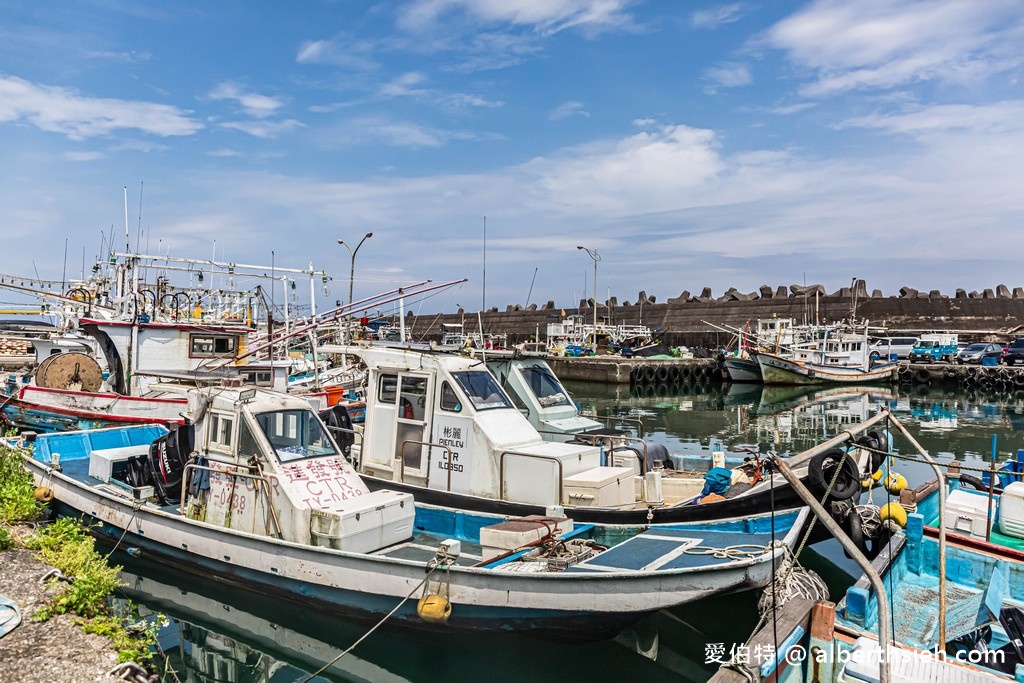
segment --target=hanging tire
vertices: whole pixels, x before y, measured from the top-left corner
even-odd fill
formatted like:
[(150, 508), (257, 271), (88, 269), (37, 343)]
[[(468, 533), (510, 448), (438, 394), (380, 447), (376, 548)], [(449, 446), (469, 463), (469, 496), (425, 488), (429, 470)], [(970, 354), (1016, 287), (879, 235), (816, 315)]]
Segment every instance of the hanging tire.
[(861, 485), (859, 469), (854, 459), (840, 448), (834, 448), (812, 457), (808, 465), (807, 484), (819, 496), (824, 495), (836, 472), (836, 467), (841, 468), (836, 480), (827, 500), (847, 500), (858, 494), (861, 490)]
[(918, 369), (914, 374), (914, 379), (916, 383), (922, 384), (926, 384), (930, 382), (931, 378), (931, 374), (929, 370), (925, 369)]
[(685, 383), (690, 381), (692, 377), (691, 369), (689, 365), (684, 365), (679, 368), (680, 381)]
[(643, 366), (643, 378), (646, 383), (653, 383), (656, 379), (656, 369), (652, 366)]
[(656, 379), (659, 384), (667, 384), (669, 379), (669, 369), (663, 366), (656, 369)]
[(979, 478), (972, 475), (960, 474), (960, 481), (961, 487), (968, 488), (968, 487), (973, 488), (978, 491), (987, 492), (989, 487)]
[[(863, 529), (862, 530), (860, 516), (855, 510), (851, 510), (847, 515), (844, 521), (844, 530), (852, 543), (862, 554), (867, 555), (869, 551), (865, 541)], [(851, 556), (844, 548), (844, 553), (849, 557)]]
[(640, 368), (635, 367), (630, 370), (630, 380), (631, 384), (639, 384), (642, 380), (642, 373)]
[(878, 470), (886, 458), (884, 454), (875, 451), (888, 451), (888, 439), (882, 434), (876, 431), (872, 431), (864, 435), (857, 439), (856, 443), (863, 446), (873, 449), (870, 455), (870, 472), (872, 473)]

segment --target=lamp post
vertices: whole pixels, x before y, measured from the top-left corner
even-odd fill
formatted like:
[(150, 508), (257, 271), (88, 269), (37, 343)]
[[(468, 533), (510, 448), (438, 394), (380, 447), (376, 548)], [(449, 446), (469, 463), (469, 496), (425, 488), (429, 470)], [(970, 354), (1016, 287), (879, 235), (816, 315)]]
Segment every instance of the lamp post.
[(593, 330), (595, 351), (596, 351), (597, 317), (597, 264), (601, 257), (597, 252), (583, 246), (577, 246), (578, 250), (586, 251), (593, 260), (594, 264), (594, 286), (593, 290), (594, 294), (594, 332)]
[[(339, 244), (344, 246), (349, 250), (351, 258), (350, 269), (349, 306), (351, 307), (353, 300), (354, 266), (356, 255), (359, 249), (365, 240), (373, 236), (373, 232), (367, 232), (353, 250), (344, 240), (340, 239), (336, 240)], [(349, 311), (349, 316), (351, 316), (352, 310)]]

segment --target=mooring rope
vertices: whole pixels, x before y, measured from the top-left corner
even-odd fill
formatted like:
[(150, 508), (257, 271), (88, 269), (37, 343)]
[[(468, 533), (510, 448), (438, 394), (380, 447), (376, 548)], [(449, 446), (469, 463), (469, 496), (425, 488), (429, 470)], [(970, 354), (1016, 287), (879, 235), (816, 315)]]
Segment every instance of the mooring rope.
[(325, 664), (319, 669), (303, 679), (301, 683), (307, 683), (322, 673), (342, 658), (352, 651), (390, 618), (418, 591), (422, 588), (433, 573), (440, 568), (450, 568), (450, 563), (432, 563), (431, 567), (421, 582), (414, 587), (393, 609), (350, 646), (333, 659)]

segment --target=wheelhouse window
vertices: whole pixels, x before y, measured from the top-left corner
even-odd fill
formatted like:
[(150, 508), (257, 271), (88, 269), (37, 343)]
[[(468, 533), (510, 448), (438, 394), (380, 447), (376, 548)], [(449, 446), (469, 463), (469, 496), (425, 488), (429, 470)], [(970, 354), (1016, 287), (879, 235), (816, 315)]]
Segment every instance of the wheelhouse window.
[(190, 335), (190, 357), (211, 357), (227, 355), (236, 353), (238, 345), (238, 336), (233, 336), (198, 334)]
[(446, 381), (442, 383), (441, 392), (441, 397), (440, 406), (442, 410), (453, 412), (460, 412), (462, 408), (458, 395), (452, 386)]
[(252, 384), (258, 386), (272, 386), (273, 380), (271, 371), (262, 369), (258, 370), (239, 369), (239, 373), (245, 380), (248, 384)]
[(551, 407), (567, 405), (571, 405), (571, 401), (560, 383), (550, 370), (544, 367), (525, 367), (520, 370), (525, 383), (536, 397), (542, 407)]
[(398, 376), (395, 374), (383, 374), (379, 376), (378, 387), (378, 402), (385, 404), (396, 404), (398, 393)]
[(455, 379), (476, 410), (484, 410), (500, 408), (513, 408), (512, 404), (491, 373), (485, 370), (479, 371), (464, 371), (452, 373)]
[(267, 412), (256, 414), (254, 418), (283, 463), (301, 459), (340, 454), (315, 414), (310, 410), (298, 409)]
[(234, 419), (233, 415), (226, 414), (212, 413), (210, 417), (209, 442), (211, 447), (218, 447), (223, 450), (230, 449), (233, 444), (233, 433)]

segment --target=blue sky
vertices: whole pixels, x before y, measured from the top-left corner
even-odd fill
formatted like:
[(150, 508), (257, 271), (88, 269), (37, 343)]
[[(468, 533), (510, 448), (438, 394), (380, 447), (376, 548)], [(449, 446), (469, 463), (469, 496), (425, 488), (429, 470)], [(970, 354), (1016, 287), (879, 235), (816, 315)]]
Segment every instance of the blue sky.
[(421, 305), (425, 312), (553, 301), (568, 307), (593, 290), (593, 261), (577, 244), (599, 253), (598, 292), (635, 303), (640, 289), (662, 301), (687, 291), (817, 283), (836, 290), (858, 277), (890, 296), (903, 286), (948, 292), (1020, 285), (1024, 206), (1024, 7), (1016, 0), (850, 0), (714, 2), (599, 0), (463, 0), (248, 2), (0, 1), (0, 233), (4, 237), (0, 272), (60, 279), (89, 268), (113, 234), (117, 250), (125, 247), (125, 187), (130, 241), (144, 252), (244, 263), (323, 268), (334, 278), (327, 303), (347, 298), (350, 257), (338, 238), (353, 244), (371, 230), (356, 259), (355, 298), (422, 279), (470, 281)]

